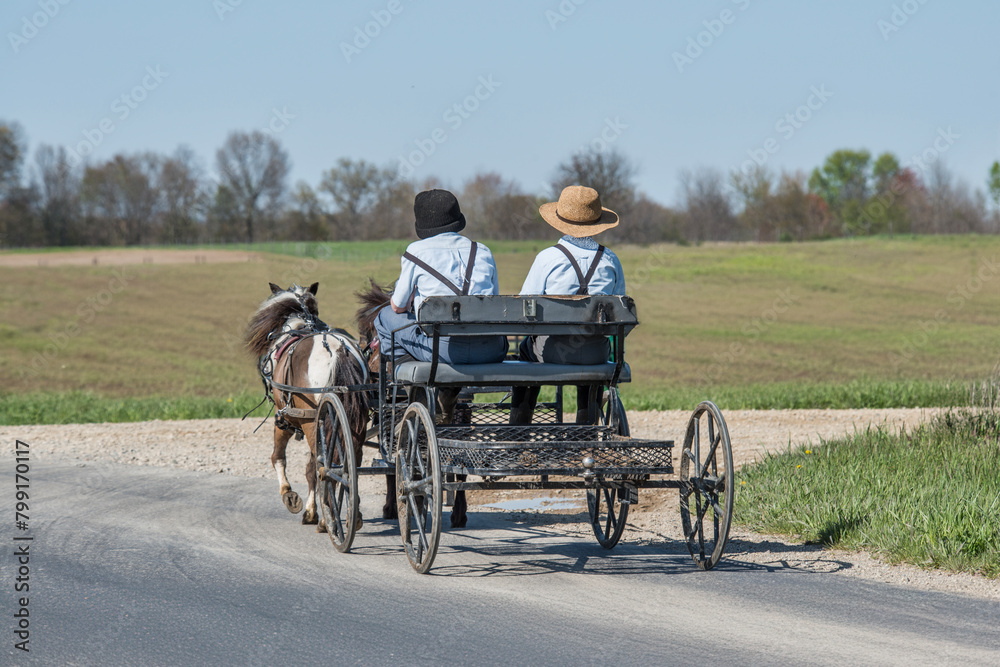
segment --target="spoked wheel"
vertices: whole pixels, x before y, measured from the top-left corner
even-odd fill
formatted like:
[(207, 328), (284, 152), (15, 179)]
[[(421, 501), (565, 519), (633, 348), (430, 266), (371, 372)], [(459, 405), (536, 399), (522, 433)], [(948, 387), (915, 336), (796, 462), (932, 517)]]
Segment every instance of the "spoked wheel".
[(680, 459), (680, 506), (682, 526), (689, 551), (700, 569), (709, 570), (720, 561), (728, 539), (734, 498), (732, 451), (727, 425), (717, 406), (707, 401), (700, 404), (690, 419)]
[(327, 394), (322, 398), (317, 414), (317, 440), (321, 457), (318, 475), (318, 496), (320, 506), (330, 539), (337, 551), (346, 552), (351, 548), (357, 527), (360, 522), (357, 467), (353, 442), (345, 409), (339, 397), (333, 394)]
[[(630, 503), (621, 501), (626, 496), (624, 491), (616, 488), (587, 489), (587, 504), (592, 529), (599, 543), (606, 549), (611, 549), (617, 545), (626, 526)], [(603, 417), (604, 424), (612, 427), (615, 433), (622, 436), (629, 436), (629, 429), (625, 412), (616, 389), (609, 389)]]
[(408, 406), (401, 422), (396, 457), (396, 479), (400, 530), (407, 556), (413, 568), (422, 575), (429, 570), (436, 555), (441, 531), (442, 509), (442, 478), (437, 440), (433, 420), (424, 404), (413, 403)]

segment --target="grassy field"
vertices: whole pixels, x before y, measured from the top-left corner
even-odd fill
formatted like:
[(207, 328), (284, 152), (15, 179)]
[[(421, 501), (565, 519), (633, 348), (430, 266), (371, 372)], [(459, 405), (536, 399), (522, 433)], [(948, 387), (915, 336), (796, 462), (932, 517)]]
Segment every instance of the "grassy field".
[[(643, 324), (627, 339), (634, 380), (623, 392), (627, 406), (649, 408), (692, 407), (700, 398), (714, 398), (723, 407), (872, 407), (963, 404), (967, 384), (985, 378), (996, 364), (1000, 307), (1000, 238), (965, 236), (851, 240), (801, 244), (616, 247)], [(243, 263), (65, 267), (0, 268), (0, 420), (38, 418), (52, 409), (30, 411), (30, 403), (77, 405), (77, 410), (120, 411), (133, 415), (197, 413), (198, 401), (178, 412), (181, 399), (212, 398), (210, 412), (251, 408), (259, 386), (253, 363), (241, 350), (241, 333), (249, 315), (269, 292), (267, 283), (319, 282), (320, 315), (329, 323), (352, 329), (353, 294), (370, 276), (385, 283), (395, 279), (403, 240), (377, 243), (274, 244), (257, 247), (262, 260)], [(504, 292), (516, 292), (542, 242), (492, 242)]]
[(1000, 412), (992, 411), (953, 411), (911, 432), (892, 436), (883, 430), (869, 430), (849, 438), (770, 457), (756, 465), (740, 470), (737, 520), (759, 531), (793, 535), (830, 546), (872, 551), (893, 562), (907, 562), (923, 566), (981, 573), (994, 578), (1000, 577), (1000, 524), (995, 520), (1000, 510)]

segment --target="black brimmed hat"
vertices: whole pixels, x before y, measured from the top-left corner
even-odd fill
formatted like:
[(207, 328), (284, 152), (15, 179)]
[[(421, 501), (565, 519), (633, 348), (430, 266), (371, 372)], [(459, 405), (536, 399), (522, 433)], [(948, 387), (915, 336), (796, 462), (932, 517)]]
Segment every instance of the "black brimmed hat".
[(466, 225), (466, 220), (460, 209), (457, 198), (450, 192), (445, 190), (436, 189), (417, 193), (414, 203), (415, 229), (417, 236), (421, 239), (429, 238), (441, 233), (462, 231)]

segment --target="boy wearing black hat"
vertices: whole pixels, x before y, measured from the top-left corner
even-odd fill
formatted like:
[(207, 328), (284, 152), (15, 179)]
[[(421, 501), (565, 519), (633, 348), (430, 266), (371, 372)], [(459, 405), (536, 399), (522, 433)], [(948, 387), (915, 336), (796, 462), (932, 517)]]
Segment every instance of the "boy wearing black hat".
[[(373, 321), (384, 353), (395, 359), (407, 354), (420, 361), (432, 361), (432, 339), (414, 325), (395, 332), (396, 348), (389, 351), (391, 332), (414, 322), (416, 313), (424, 299), (429, 296), (474, 295), (495, 295), (499, 293), (497, 270), (491, 251), (484, 244), (472, 241), (458, 233), (467, 225), (454, 194), (438, 189), (418, 193), (414, 201), (415, 229), (419, 240), (409, 245), (401, 260), (401, 273), (395, 284), (389, 307), (383, 308)], [(439, 361), (451, 364), (489, 363), (502, 361), (508, 349), (505, 336), (457, 336), (440, 338)]]

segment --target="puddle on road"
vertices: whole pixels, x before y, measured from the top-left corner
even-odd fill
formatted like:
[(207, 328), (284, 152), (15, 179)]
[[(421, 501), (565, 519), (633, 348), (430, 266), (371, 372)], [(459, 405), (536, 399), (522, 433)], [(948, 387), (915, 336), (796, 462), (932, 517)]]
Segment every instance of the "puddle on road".
[(551, 497), (523, 498), (482, 505), (486, 507), (511, 511), (536, 511), (578, 509), (586, 509), (586, 504), (584, 499)]

